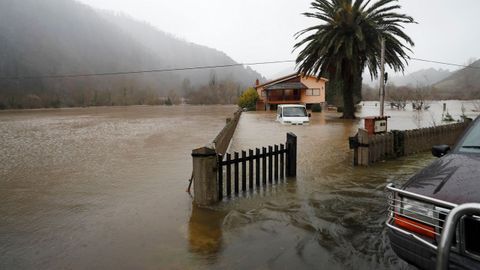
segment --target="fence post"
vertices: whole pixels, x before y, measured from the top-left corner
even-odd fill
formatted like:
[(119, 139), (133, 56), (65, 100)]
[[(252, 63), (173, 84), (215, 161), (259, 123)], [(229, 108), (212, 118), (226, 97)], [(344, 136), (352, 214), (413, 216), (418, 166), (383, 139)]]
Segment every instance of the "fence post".
[[(355, 136), (348, 140), (352, 140), (352, 146), (354, 150), (353, 157), (353, 165), (355, 166), (359, 165), (359, 155), (358, 138), (358, 132)], [(357, 145), (354, 145), (353, 144), (355, 144), (355, 140)], [(350, 141), (349, 142), (350, 144)]]
[(222, 159), (223, 161), (223, 156), (220, 154), (218, 154), (217, 157), (217, 170), (218, 174), (217, 178), (218, 184), (218, 199), (220, 202), (223, 198), (223, 167), (221, 163)]
[(358, 165), (364, 166), (368, 166), (369, 164), (369, 153), (370, 151), (369, 138), (367, 130), (363, 129), (359, 129), (358, 132), (358, 141), (359, 145), (358, 152), (357, 151), (358, 156), (357, 161), (358, 159)]
[(214, 204), (219, 201), (218, 194), (218, 189), (216, 173), (217, 169), (217, 155), (214, 149), (206, 147), (196, 149), (192, 150), (193, 166), (194, 188), (194, 202), (198, 205), (202, 206), (206, 206)]
[(289, 177), (295, 177), (296, 175), (297, 167), (296, 169), (297, 151), (297, 136), (291, 132), (290, 132), (288, 133), (287, 134), (287, 139), (286, 144), (287, 150), (286, 171), (286, 176)]

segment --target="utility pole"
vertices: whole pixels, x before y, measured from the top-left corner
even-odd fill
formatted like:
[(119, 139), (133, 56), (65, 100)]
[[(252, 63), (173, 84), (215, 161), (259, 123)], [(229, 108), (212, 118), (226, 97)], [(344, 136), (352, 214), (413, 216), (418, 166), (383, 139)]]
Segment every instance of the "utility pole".
[(385, 82), (384, 78), (385, 74), (385, 67), (384, 69), (385, 61), (385, 40), (386, 39), (382, 38), (381, 43), (381, 55), (380, 74), (380, 90), (379, 88), (380, 96), (380, 116), (383, 117), (384, 115), (384, 107), (385, 91), (385, 87), (384, 89)]

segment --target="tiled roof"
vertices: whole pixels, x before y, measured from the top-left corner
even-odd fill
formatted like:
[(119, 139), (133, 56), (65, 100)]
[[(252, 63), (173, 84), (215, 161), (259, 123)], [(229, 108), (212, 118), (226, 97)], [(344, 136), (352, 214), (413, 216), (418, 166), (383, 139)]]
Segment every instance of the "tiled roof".
[(294, 90), (299, 89), (305, 89), (309, 88), (302, 83), (300, 82), (287, 82), (285, 83), (279, 83), (270, 85), (266, 87), (265, 86), (265, 90), (283, 90), (290, 89)]
[[(275, 83), (279, 83), (290, 80), (294, 78), (301, 77), (302, 75), (295, 73), (282, 77), (278, 78), (262, 84), (258, 85), (255, 86), (255, 89), (257, 89), (261, 87), (267, 87)], [(316, 79), (321, 80), (323, 80), (327, 82), (328, 80), (328, 79), (321, 77)], [(316, 78), (315, 76), (307, 75), (306, 77)]]

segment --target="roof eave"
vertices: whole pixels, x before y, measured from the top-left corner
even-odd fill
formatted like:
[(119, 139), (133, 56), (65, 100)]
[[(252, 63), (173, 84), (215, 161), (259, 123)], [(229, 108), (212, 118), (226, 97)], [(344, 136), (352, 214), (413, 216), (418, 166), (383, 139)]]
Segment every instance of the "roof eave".
[(300, 74), (294, 73), (289, 75), (288, 75), (275, 79), (259, 85), (255, 86), (255, 88), (258, 88), (266, 86), (272, 84), (284, 81), (284, 80), (288, 80), (296, 77)]
[(318, 80), (323, 80), (326, 82), (330, 81), (329, 80), (323, 77), (318, 78), (318, 77), (311, 75), (302, 76), (302, 75), (297, 73), (295, 73), (275, 79), (259, 85), (253, 87), (256, 89), (270, 85), (276, 83), (280, 83), (283, 81), (291, 79), (297, 77), (297, 76), (301, 76), (303, 77), (301, 78), (308, 77), (312, 77)]

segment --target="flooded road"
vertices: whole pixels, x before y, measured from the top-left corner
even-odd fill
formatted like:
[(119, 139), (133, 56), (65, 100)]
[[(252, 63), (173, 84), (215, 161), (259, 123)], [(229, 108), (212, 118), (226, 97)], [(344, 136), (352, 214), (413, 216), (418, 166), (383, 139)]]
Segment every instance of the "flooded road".
[(0, 112), (0, 269), (146, 269), (173, 268), (182, 269), (189, 265), (194, 268), (189, 250), (187, 225), (191, 214), (191, 199), (185, 191), (191, 172), (191, 150), (212, 139), (224, 125), (226, 116), (234, 111), (236, 107), (120, 107), (8, 112)]
[[(261, 266), (260, 269), (410, 269), (403, 261), (399, 260), (390, 248), (385, 229), (386, 212), (384, 187), (389, 182), (403, 183), (409, 176), (432, 160), (428, 154), (391, 161), (368, 168), (353, 168), (351, 155), (347, 142), (349, 137), (356, 133), (358, 122), (339, 120), (337, 114), (313, 114), (311, 126), (283, 126), (275, 123), (272, 115), (267, 113), (248, 113), (243, 115), (232, 145), (232, 150), (285, 142), (285, 133), (291, 131), (298, 136), (298, 171), (296, 179), (290, 179), (264, 196), (241, 199), (225, 203), (224, 207), (228, 213), (224, 221), (224, 237), (230, 244), (224, 249), (222, 257), (226, 257), (223, 266), (227, 266), (241, 252), (248, 267)], [(246, 240), (248, 244), (247, 250), (242, 250)]]
[[(343, 121), (334, 113), (313, 114), (311, 126), (283, 126), (274, 122), (274, 114), (265, 112), (243, 113), (231, 146), (231, 151), (285, 142), (285, 133), (292, 130), (298, 137), (298, 173), (296, 179), (290, 179), (261, 194), (225, 201), (210, 209), (200, 209), (192, 206), (192, 200), (185, 191), (191, 171), (191, 150), (212, 140), (234, 110), (235, 106), (196, 106), (146, 107), (126, 107), (0, 112), (0, 269), (246, 269), (410, 269), (390, 249), (383, 224), (386, 216), (384, 188), (388, 182), (400, 183), (434, 159), (428, 153), (378, 164), (369, 168), (353, 168), (346, 138), (355, 134), (360, 121)], [(413, 129), (418, 122), (405, 120), (392, 120), (391, 125), (407, 125)], [(371, 104), (365, 104), (362, 114), (368, 114)]]

